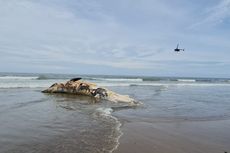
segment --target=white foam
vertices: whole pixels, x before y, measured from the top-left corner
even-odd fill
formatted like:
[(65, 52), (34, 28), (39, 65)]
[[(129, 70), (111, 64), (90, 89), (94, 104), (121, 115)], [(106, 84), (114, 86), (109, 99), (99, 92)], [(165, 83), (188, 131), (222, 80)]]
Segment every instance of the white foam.
[[(92, 81), (95, 83), (100, 87), (120, 87), (139, 86), (167, 86), (165, 87), (174, 86), (222, 86), (230, 86), (230, 80), (227, 81), (229, 82), (193, 82), (196, 80), (188, 79), (177, 79), (181, 81), (158, 81), (154, 82), (150, 81), (151, 82), (145, 81), (139, 82), (135, 81), (131, 82), (126, 81), (122, 82), (110, 81)], [(59, 82), (65, 82), (68, 80), (64, 79), (57, 79), (41, 80), (37, 80), (37, 77), (28, 77), (8, 76), (3, 76), (1, 77), (0, 78), (0, 88), (47, 88), (54, 83)]]
[(140, 78), (94, 78), (97, 80), (106, 81), (121, 82), (141, 82), (144, 80)]
[(116, 145), (109, 151), (111, 153), (118, 148), (118, 147), (120, 143), (119, 142), (120, 137), (124, 134), (123, 133), (121, 130), (121, 125), (122, 125), (119, 120), (115, 117), (110, 114), (114, 111), (113, 110), (112, 108), (106, 108), (100, 107), (102, 108), (97, 108), (96, 111), (97, 116), (101, 116), (107, 118), (108, 120), (108, 118), (114, 121), (116, 125), (115, 129), (118, 133), (117, 138), (116, 136), (115, 141)]
[(117, 149), (120, 144), (119, 140), (123, 134), (122, 130), (121, 132), (121, 128), (122, 124), (117, 120), (119, 119), (116, 119), (117, 121), (116, 120), (117, 124), (116, 130), (117, 130), (119, 134), (115, 140), (116, 142), (116, 144), (112, 150), (110, 150), (110, 153), (112, 153)]
[(2, 76), (1, 75), (0, 80), (35, 80), (39, 78), (36, 76), (35, 77), (29, 76), (28, 77), (26, 76), (27, 77), (21, 76)]
[(112, 108), (98, 108), (96, 111), (100, 112), (101, 114), (106, 116), (110, 116), (113, 111)]
[(98, 86), (107, 87), (119, 86), (123, 87), (132, 86), (167, 86), (165, 87), (172, 86), (202, 86), (200, 87), (205, 86), (230, 86), (230, 83), (201, 83), (185, 82), (161, 82), (163, 83), (157, 82), (142, 82), (138, 83), (97, 83)]
[(104, 87), (117, 86), (129, 86), (132, 84), (128, 83), (107, 83), (103, 82), (102, 84), (101, 82), (99, 83), (98, 81), (97, 85), (100, 86)]
[(177, 81), (182, 82), (196, 82), (196, 80), (194, 79), (177, 79)]
[(0, 83), (0, 88), (46, 88), (50, 87), (53, 83), (59, 82), (63, 82), (66, 80), (1, 80)]
[(220, 86), (230, 86), (230, 84), (224, 83), (180, 83), (176, 84), (168, 84), (168, 86), (192, 86), (201, 87), (205, 87)]
[(0, 88), (45, 88), (50, 86), (50, 84), (48, 83), (41, 83), (43, 84), (39, 83), (0, 83)]

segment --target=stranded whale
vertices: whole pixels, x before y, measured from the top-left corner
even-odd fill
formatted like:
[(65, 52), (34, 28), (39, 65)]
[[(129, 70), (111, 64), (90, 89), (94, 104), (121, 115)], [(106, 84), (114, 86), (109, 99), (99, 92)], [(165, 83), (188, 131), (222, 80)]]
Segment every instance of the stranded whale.
[(114, 92), (105, 88), (99, 87), (96, 84), (88, 82), (82, 81), (81, 78), (74, 78), (64, 83), (56, 83), (52, 85), (47, 89), (42, 91), (44, 93), (63, 93), (80, 95), (84, 95), (88, 96), (93, 97), (98, 100), (105, 99), (103, 100), (108, 100), (114, 102), (124, 102), (129, 104), (130, 105), (135, 105), (140, 104), (131, 98), (127, 95), (122, 95)]

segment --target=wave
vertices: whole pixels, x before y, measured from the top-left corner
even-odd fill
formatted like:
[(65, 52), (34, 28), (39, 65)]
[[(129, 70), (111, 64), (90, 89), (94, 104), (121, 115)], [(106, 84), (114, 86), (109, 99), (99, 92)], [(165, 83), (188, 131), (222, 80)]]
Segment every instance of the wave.
[(115, 143), (114, 147), (109, 150), (109, 153), (111, 153), (115, 151), (118, 147), (120, 143), (119, 140), (123, 134), (122, 130), (121, 132), (121, 127), (122, 125), (120, 121), (114, 116), (113, 117), (112, 112), (115, 111), (111, 108), (107, 108), (101, 107), (99, 108), (97, 108), (95, 113), (94, 114), (93, 113), (94, 117), (98, 117), (102, 120), (106, 120), (107, 121), (109, 120), (115, 124), (114, 129), (114, 131), (112, 132), (110, 137), (113, 138), (114, 143)]
[(39, 80), (43, 80), (54, 79), (56, 78), (52, 78), (42, 75), (41, 75), (36, 79)]
[[(98, 77), (84, 77), (83, 75), (82, 79), (88, 81), (101, 81), (116, 82), (141, 82), (144, 80), (141, 78), (114, 78)], [(69, 79), (74, 78), (74, 76), (70, 77), (68, 76), (64, 77), (66, 76), (51, 76), (41, 75), (36, 78), (38, 80), (43, 80), (58, 79)]]
[[(116, 86), (114, 87), (144, 86), (198, 86), (229, 86), (230, 84), (230, 79), (228, 78), (186, 78), (164, 77), (130, 77), (130, 78), (125, 76), (123, 77), (119, 77), (113, 76), (115, 77), (107, 76), (109, 77), (103, 76), (77, 76), (82, 77), (83, 80), (95, 83), (99, 86), (106, 87), (111, 87)], [(32, 74), (27, 76), (23, 75), (5, 74), (7, 75), (4, 75), (0, 76), (0, 88), (47, 88), (54, 83), (59, 82), (65, 82), (77, 75), (65, 75), (43, 74)]]
[(194, 79), (177, 79), (178, 82), (196, 82), (196, 80)]
[(100, 115), (105, 116), (108, 117), (106, 116), (111, 116), (111, 114), (113, 111), (113, 109), (111, 108), (107, 108), (99, 107), (101, 108), (97, 108), (96, 111), (96, 112), (100, 113)]
[[(230, 86), (230, 83), (199, 83), (187, 82), (181, 83), (183, 82), (174, 83), (170, 83), (170, 82), (168, 83), (149, 83), (133, 84), (129, 84), (129, 86), (164, 86), (166, 87), (173, 86), (171, 87), (176, 86), (192, 86), (197, 87), (201, 86), (199, 87), (218, 86)], [(123, 86), (128, 86), (125, 84), (123, 84)]]
[(0, 76), (0, 80), (34, 80), (38, 79), (38, 76)]
[(68, 80), (75, 77), (82, 77), (83, 80), (98, 83), (115, 83), (113, 84), (124, 83), (138, 84), (141, 83), (176, 83), (174, 82), (183, 83), (209, 83), (228, 83), (230, 82), (229, 78), (223, 79), (225, 78), (185, 78), (165, 77), (119, 77), (113, 76), (115, 77), (105, 76), (90, 76), (70, 75), (65, 75), (43, 74), (39, 74), (37, 75), (26, 76), (22, 75), (6, 75), (0, 76), (0, 80), (8, 81), (15, 80), (21, 81), (26, 80), (35, 80), (39, 81), (46, 80), (55, 80), (56, 82), (59, 80)]
[(133, 87), (137, 86), (136, 87), (144, 86), (148, 87), (146, 86), (164, 86), (166, 87), (173, 86), (171, 87), (176, 86), (195, 86), (193, 87), (197, 86), (198, 88), (198, 86), (202, 87), (215, 86), (230, 86), (230, 83), (203, 83), (183, 82), (185, 83), (181, 82), (177, 82), (179, 83), (173, 82), (165, 82), (167, 83), (163, 82), (164, 83), (158, 82), (152, 82), (147, 83), (97, 83), (98, 86), (107, 87)]
[(143, 81), (162, 81), (166, 79), (160, 78), (143, 78)]
[(95, 80), (105, 81), (118, 82), (141, 82), (144, 80), (140, 78), (92, 78)]
[(47, 88), (51, 85), (49, 84), (0, 84), (0, 88), (6, 89), (15, 88)]
[[(120, 83), (111, 82), (113, 83), (107, 82), (98, 82), (97, 85), (103, 87), (130, 87), (151, 86), (167, 86), (165, 87), (174, 86), (198, 86), (196, 87), (201, 86), (199, 87), (206, 86), (230, 86), (230, 82), (216, 83), (203, 83), (185, 82), (161, 82), (147, 82), (149, 83), (141, 82), (133, 83), (131, 82), (127, 83), (123, 82), (125, 83), (118, 82)], [(0, 88), (47, 88), (51, 85), (56, 82), (64, 82), (60, 80), (60, 81), (55, 80), (53, 81), (47, 81), (39, 82), (41, 81), (29, 82), (25, 82), (7, 83), (1, 83), (0, 81)]]
[(63, 76), (56, 75), (58, 76), (52, 75), (39, 75), (37, 78), (37, 80), (61, 80), (59, 79), (66, 80), (71, 80), (69, 79), (73, 78), (75, 77)]

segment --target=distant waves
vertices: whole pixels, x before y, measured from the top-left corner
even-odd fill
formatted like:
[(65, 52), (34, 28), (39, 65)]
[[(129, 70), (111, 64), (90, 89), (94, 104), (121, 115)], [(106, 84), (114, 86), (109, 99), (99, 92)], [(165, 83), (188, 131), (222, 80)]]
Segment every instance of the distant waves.
[(0, 80), (35, 80), (39, 78), (40, 77), (26, 76), (0, 76)]
[(229, 86), (230, 84), (230, 79), (224, 78), (198, 78), (166, 77), (137, 77), (121, 76), (87, 75), (76, 75), (54, 74), (18, 74), (18, 75), (14, 73), (15, 74), (9, 75), (11, 74), (0, 74), (0, 88), (46, 88), (53, 84), (53, 83), (60, 82), (65, 82), (72, 78), (77, 77), (81, 77), (83, 80), (96, 83), (99, 86), (109, 87), (110, 86), (225, 86)]

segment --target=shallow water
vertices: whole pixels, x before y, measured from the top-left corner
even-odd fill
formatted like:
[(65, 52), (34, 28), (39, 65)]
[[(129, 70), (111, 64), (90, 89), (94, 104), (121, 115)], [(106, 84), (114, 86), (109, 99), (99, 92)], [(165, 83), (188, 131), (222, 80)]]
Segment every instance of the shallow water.
[(33, 152), (37, 153), (54, 152), (70, 153), (74, 152), (94, 153), (111, 152), (117, 147), (119, 138), (122, 134), (120, 127), (122, 123), (135, 121), (148, 122), (155, 123), (153, 122), (193, 121), (199, 121), (222, 120), (230, 119), (230, 85), (227, 79), (213, 79), (201, 81), (191, 81), (191, 79), (183, 78), (178, 81), (174, 78), (168, 81), (167, 78), (160, 79), (152, 78), (147, 78), (147, 82), (137, 77), (132, 78), (124, 77), (87, 76), (86, 78), (91, 81), (122, 94), (127, 94), (144, 104), (140, 106), (131, 108), (122, 103), (116, 104), (106, 101), (97, 103), (89, 97), (60, 94), (45, 94), (40, 91), (56, 82), (68, 80), (73, 75), (60, 75), (56, 78), (52, 75), (38, 79), (37, 74), (20, 74), (16, 75), (8, 74), (2, 74), (0, 77), (0, 95), (1, 99), (0, 104), (0, 152), (9, 153), (29, 153)]
[[(217, 120), (230, 119), (230, 86), (181, 86), (173, 85), (171, 86), (146, 86), (124, 87), (118, 87), (113, 90), (120, 90), (124, 93), (130, 94), (135, 98), (143, 102), (143, 106), (137, 109), (133, 110), (129, 109), (121, 112), (123, 113), (117, 112), (118, 115), (131, 119), (150, 121), (159, 120), (165, 121), (176, 120), (187, 120), (194, 121)], [(129, 92), (126, 91), (133, 91)]]
[(26, 89), (23, 88), (19, 89), (1, 89), (0, 92), (1, 101), (0, 114), (0, 120), (1, 124), (0, 129), (0, 152), (8, 153), (17, 152), (61, 152), (108, 152), (114, 148), (117, 144), (117, 139), (120, 135), (119, 126), (120, 126), (118, 121), (103, 110), (101, 104), (94, 104), (92, 100), (88, 97), (79, 97), (81, 98), (65, 95), (47, 95), (40, 92), (40, 89)]

